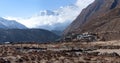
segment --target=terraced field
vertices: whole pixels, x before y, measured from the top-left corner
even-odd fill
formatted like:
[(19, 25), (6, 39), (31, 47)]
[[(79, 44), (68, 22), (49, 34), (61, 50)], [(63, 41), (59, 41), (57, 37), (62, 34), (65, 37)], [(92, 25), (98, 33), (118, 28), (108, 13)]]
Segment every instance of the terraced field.
[(108, 41), (106, 42), (92, 42), (88, 43), (84, 42), (80, 43), (82, 42), (71, 42), (57, 43), (41, 44), (34, 44), (36, 43), (32, 44), (8, 44), (0, 45), (0, 63), (120, 63), (120, 41)]

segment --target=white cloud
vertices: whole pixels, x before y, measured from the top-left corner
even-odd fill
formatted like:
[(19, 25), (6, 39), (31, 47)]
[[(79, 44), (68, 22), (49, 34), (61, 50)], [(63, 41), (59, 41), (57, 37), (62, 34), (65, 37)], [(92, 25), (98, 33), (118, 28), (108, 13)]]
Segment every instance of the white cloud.
[(78, 1), (74, 4), (77, 6), (81, 9), (85, 8), (87, 6), (95, 0), (76, 0)]
[(28, 27), (31, 28), (42, 28), (49, 27), (47, 28), (46, 29), (50, 28), (48, 29), (50, 30), (56, 28), (57, 25), (58, 27), (58, 24), (64, 24), (59, 26), (60, 27), (61, 26), (68, 25), (68, 23), (70, 23), (77, 17), (81, 10), (87, 6), (89, 4), (95, 0), (77, 0), (77, 1), (74, 5), (64, 6), (66, 7), (61, 7), (56, 10), (48, 11), (47, 10), (41, 11), (40, 12), (36, 14), (31, 17), (27, 18), (12, 17), (8, 16), (10, 17), (3, 17), (10, 20), (15, 20), (22, 24), (23, 24)]

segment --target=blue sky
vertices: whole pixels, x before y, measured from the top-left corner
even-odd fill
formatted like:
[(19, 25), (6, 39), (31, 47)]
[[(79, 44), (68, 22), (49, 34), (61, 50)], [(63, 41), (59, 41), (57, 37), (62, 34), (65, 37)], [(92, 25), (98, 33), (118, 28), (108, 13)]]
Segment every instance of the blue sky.
[[(49, 27), (49, 30), (52, 29), (63, 26), (68, 25), (70, 23), (79, 15), (83, 8), (87, 7), (88, 5), (94, 1), (95, 0), (0, 0), (0, 17), (2, 17), (9, 20), (15, 20), (20, 23), (24, 25), (29, 28), (39, 28), (48, 29)], [(51, 10), (49, 11), (53, 13), (53, 14), (49, 15), (46, 13), (50, 13), (45, 11), (47, 10)], [(46, 15), (41, 15), (41, 13), (43, 13)], [(58, 27), (58, 24), (62, 24), (60, 25)], [(54, 14), (58, 14), (59, 15), (54, 15)]]
[(59, 7), (68, 5), (73, 4), (77, 1), (75, 0), (0, 0), (0, 16), (7, 16), (22, 17), (27, 17), (31, 16), (36, 13), (40, 11), (41, 10), (53, 10), (59, 8)]

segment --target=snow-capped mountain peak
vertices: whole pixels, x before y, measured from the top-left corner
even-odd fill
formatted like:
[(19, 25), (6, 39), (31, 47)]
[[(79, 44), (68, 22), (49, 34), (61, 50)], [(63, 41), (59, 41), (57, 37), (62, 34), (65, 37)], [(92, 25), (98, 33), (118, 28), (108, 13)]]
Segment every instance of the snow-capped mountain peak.
[(55, 15), (55, 16), (59, 14), (55, 12), (50, 10), (42, 10), (35, 16), (46, 16)]
[(0, 17), (0, 28), (3, 29), (26, 29), (27, 27), (21, 24), (14, 20), (8, 20)]

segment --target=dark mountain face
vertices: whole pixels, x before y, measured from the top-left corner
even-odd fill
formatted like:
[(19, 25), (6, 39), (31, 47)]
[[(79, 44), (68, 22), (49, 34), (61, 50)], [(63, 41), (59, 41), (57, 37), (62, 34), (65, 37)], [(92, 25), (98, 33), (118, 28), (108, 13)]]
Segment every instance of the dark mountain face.
[(114, 9), (117, 5), (118, 4), (118, 0), (114, 0), (114, 1), (111, 6), (110, 9)]
[(86, 23), (90, 23), (90, 21), (94, 20), (95, 20), (95, 22), (97, 21), (95, 19), (101, 18), (101, 17), (105, 15), (111, 11), (116, 8), (119, 8), (120, 6), (120, 0), (96, 0), (86, 8), (84, 9), (83, 10), (77, 18), (66, 28), (63, 34), (66, 35), (69, 33), (80, 33), (78, 32), (82, 31), (82, 27), (83, 29)]
[(0, 29), (0, 42), (7, 42), (5, 41), (14, 42), (34, 42), (32, 41), (37, 42), (47, 42), (54, 41), (58, 38), (60, 37), (55, 34), (49, 31), (41, 29)]

